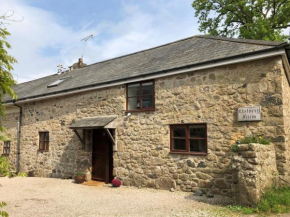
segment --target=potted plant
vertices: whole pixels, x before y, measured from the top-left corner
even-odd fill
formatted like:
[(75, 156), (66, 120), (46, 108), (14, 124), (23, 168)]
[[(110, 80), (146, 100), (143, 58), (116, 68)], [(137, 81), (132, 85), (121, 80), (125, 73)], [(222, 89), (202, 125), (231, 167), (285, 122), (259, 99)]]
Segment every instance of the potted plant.
[(121, 185), (121, 180), (119, 178), (115, 177), (112, 181), (112, 186), (115, 187), (120, 187)]
[(74, 179), (77, 184), (80, 184), (84, 182), (85, 180), (85, 174), (81, 172), (76, 172), (78, 173), (75, 173)]

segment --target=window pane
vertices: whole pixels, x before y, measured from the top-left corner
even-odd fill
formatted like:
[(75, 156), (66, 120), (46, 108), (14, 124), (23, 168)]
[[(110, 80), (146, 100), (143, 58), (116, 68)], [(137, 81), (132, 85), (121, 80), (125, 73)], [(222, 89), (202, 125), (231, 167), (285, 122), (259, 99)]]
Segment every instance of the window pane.
[(140, 109), (140, 105), (139, 98), (137, 97), (131, 97), (133, 98), (128, 98), (128, 110), (135, 110)]
[(7, 147), (10, 147), (10, 141), (7, 141)]
[(205, 140), (194, 140), (190, 139), (190, 151), (193, 152), (206, 152), (205, 147), (206, 149)]
[(49, 132), (45, 133), (46, 137), (46, 139), (44, 140), (49, 141), (49, 133), (47, 133)]
[(7, 149), (7, 154), (11, 153), (10, 152), (10, 149)]
[(173, 150), (179, 150), (186, 151), (186, 140), (184, 139), (173, 139)]
[(152, 108), (153, 106), (153, 101), (151, 96), (143, 96), (142, 99), (142, 108)]
[(39, 133), (40, 137), (40, 141), (44, 141), (44, 133)]
[(42, 150), (44, 149), (44, 142), (40, 142), (40, 144), (39, 149)]
[(173, 129), (173, 137), (186, 137), (186, 129), (185, 128), (175, 127)]
[(128, 97), (135, 96), (139, 96), (139, 89), (140, 85), (139, 83), (137, 84), (132, 84), (128, 85)]
[(45, 150), (47, 150), (48, 152), (49, 148), (49, 143), (48, 140), (45, 144)]
[(191, 125), (190, 127), (189, 125), (190, 138), (205, 138), (206, 136), (206, 129), (205, 125)]
[(147, 83), (142, 83), (142, 95), (153, 95), (153, 82), (149, 82)]

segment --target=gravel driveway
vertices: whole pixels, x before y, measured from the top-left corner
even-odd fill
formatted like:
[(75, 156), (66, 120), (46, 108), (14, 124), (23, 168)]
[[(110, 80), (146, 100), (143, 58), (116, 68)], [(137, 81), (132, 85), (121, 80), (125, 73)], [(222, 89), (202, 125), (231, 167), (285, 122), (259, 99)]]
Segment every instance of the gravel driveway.
[(204, 197), (193, 197), (192, 193), (178, 192), (173, 192), (151, 189), (141, 189), (121, 186), (120, 188), (114, 188), (106, 186), (97, 187), (74, 184), (72, 180), (67, 180), (47, 178), (25, 178), (17, 177), (12, 179), (4, 178), (0, 178), (0, 201), (5, 201), (8, 205), (3, 209), (8, 212), (10, 217), (48, 217), (52, 216), (61, 217), (67, 217), (126, 216), (132, 216), (136, 217), (145, 216), (151, 217), (156, 216), (224, 216), (231, 216), (230, 212), (223, 208), (214, 204), (221, 201), (225, 202), (229, 199), (216, 196), (214, 199), (208, 199)]

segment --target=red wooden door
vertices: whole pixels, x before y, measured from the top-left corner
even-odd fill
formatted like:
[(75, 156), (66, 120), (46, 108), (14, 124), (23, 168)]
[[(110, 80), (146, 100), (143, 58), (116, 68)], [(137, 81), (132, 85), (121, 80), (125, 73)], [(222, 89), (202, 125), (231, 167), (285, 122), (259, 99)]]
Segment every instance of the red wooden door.
[(105, 130), (103, 129), (93, 130), (93, 139), (92, 160), (92, 178), (93, 180), (104, 181), (108, 183), (112, 180), (108, 180), (110, 179), (110, 150), (111, 142)]

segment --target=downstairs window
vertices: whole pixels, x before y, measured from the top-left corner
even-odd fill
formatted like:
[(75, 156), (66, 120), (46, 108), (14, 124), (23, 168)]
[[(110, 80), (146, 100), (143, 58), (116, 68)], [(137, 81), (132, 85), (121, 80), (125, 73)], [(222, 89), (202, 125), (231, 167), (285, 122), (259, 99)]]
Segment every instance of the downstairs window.
[(39, 151), (48, 151), (49, 149), (49, 132), (39, 132)]
[(171, 153), (178, 153), (182, 154), (205, 155), (207, 154), (207, 128), (206, 124), (183, 124), (181, 125), (171, 125), (170, 128), (170, 134), (171, 140), (170, 149)]
[(4, 141), (3, 155), (9, 155), (10, 153), (10, 141)]

